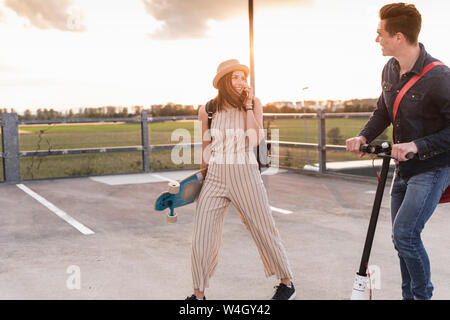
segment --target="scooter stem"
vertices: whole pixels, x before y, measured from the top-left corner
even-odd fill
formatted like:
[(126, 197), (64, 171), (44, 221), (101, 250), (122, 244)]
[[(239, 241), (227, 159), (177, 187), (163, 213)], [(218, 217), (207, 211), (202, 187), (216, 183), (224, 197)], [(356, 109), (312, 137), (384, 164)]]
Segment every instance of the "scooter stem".
[(389, 169), (390, 157), (383, 157), (382, 167), (381, 172), (381, 178), (378, 184), (374, 202), (371, 216), (369, 224), (366, 238), (363, 252), (360, 265), (359, 272), (356, 274), (364, 277), (367, 276), (366, 272), (368, 265), (369, 259), (374, 237), (381, 204), (385, 186)]

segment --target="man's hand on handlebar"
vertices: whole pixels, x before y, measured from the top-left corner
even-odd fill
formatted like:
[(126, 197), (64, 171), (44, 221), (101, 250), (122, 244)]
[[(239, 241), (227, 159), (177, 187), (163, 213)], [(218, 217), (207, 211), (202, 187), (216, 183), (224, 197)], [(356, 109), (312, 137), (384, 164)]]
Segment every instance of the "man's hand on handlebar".
[(367, 141), (365, 137), (363, 136), (357, 136), (359, 137), (354, 137), (346, 140), (346, 145), (347, 151), (349, 151), (360, 155), (360, 159), (361, 158), (365, 155), (365, 153), (360, 151), (360, 146), (367, 143)]
[(399, 160), (395, 160), (395, 163), (398, 163), (398, 161), (408, 161), (407, 154), (411, 153), (415, 154), (419, 152), (418, 151), (416, 144), (414, 142), (410, 142), (406, 143), (394, 144), (392, 147), (391, 155)]
[[(394, 158), (396, 165), (400, 161), (407, 161), (413, 158), (418, 152), (417, 145), (413, 142), (394, 144), (390, 150), (390, 157)], [(362, 136), (357, 136), (359, 137), (354, 137), (346, 140), (346, 147), (348, 151), (359, 154), (361, 158), (366, 154), (361, 151), (361, 146), (366, 144), (367, 142), (366, 138)], [(364, 148), (363, 150), (367, 152)]]

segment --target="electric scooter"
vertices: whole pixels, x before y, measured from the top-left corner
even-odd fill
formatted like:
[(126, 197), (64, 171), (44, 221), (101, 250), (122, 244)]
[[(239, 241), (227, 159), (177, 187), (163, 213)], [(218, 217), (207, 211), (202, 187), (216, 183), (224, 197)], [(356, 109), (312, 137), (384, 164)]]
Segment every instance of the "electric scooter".
[[(391, 155), (391, 145), (387, 142), (383, 142), (381, 146), (377, 145), (373, 146), (369, 144), (360, 145), (360, 151), (369, 154), (374, 154), (379, 158), (383, 159), (380, 177), (379, 178), (371, 216), (366, 237), (365, 243), (359, 269), (357, 273), (354, 283), (351, 298), (353, 300), (366, 300), (367, 296), (365, 292), (367, 287), (368, 280), (367, 271), (369, 258), (372, 246), (379, 214), (381, 204), (384, 190), (388, 174), (390, 162), (391, 159), (398, 160), (397, 158)], [(406, 158), (410, 159), (414, 157), (414, 153), (407, 153)]]

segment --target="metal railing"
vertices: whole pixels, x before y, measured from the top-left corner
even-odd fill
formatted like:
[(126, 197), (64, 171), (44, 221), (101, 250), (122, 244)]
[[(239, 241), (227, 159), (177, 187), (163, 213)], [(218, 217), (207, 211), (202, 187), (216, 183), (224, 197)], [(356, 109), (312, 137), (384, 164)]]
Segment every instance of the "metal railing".
[[(180, 146), (180, 144), (171, 144), (149, 145), (149, 139), (148, 124), (158, 122), (184, 120), (196, 120), (198, 116), (182, 116), (149, 118), (147, 112), (143, 111), (140, 117), (128, 118), (86, 119), (48, 120), (19, 121), (16, 113), (3, 113), (1, 122), (2, 136), (2, 151), (0, 157), (3, 161), (3, 170), (4, 182), (17, 182), (21, 180), (20, 169), (20, 158), (26, 157), (60, 155), (105, 153), (122, 152), (130, 152), (137, 151), (142, 153), (142, 172), (150, 172), (150, 166), (149, 157), (151, 150), (171, 149), (175, 146)], [(141, 145), (118, 147), (64, 149), (25, 151), (19, 151), (19, 131), (18, 126), (23, 125), (87, 123), (101, 123), (103, 122), (140, 123), (141, 130)], [(264, 120), (291, 119), (315, 119), (318, 123), (318, 143), (308, 143), (284, 141), (277, 141), (267, 140), (267, 144), (276, 143), (281, 147), (296, 148), (318, 151), (318, 170), (321, 174), (326, 172), (326, 154), (327, 150), (345, 151), (345, 146), (341, 145), (334, 145), (326, 144), (326, 135), (325, 118), (368, 118), (372, 113), (326, 113), (320, 110), (316, 113), (264, 113)], [(184, 145), (186, 147), (199, 147), (202, 143), (193, 143)]]

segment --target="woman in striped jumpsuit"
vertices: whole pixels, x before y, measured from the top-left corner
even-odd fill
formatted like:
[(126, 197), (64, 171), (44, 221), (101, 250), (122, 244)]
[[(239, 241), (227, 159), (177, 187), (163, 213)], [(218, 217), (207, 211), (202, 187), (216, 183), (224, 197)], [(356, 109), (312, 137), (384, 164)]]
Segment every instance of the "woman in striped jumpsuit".
[(192, 244), (192, 269), (194, 294), (186, 299), (204, 299), (204, 291), (209, 285), (209, 279), (215, 272), (218, 262), (218, 254), (221, 243), (224, 217), (231, 202), (238, 212), (242, 221), (251, 234), (257, 247), (263, 263), (266, 276), (276, 275), (281, 281), (272, 299), (294, 299), (296, 289), (291, 281), (292, 275), (286, 253), (273, 219), (267, 195), (254, 153), (249, 151), (263, 139), (262, 107), (260, 101), (253, 97), (252, 91), (247, 84), (248, 68), (232, 58), (220, 64), (212, 85), (218, 89), (218, 95), (213, 101), (217, 107), (213, 117), (210, 130), (208, 130), (208, 121), (205, 107), (199, 108), (199, 119), (202, 124), (203, 141), (202, 146), (202, 168), (209, 168), (197, 203)]

